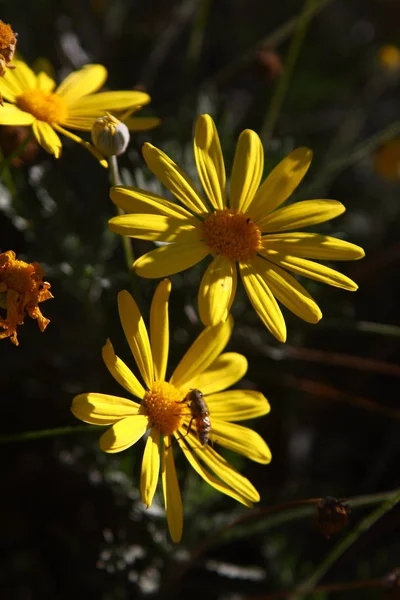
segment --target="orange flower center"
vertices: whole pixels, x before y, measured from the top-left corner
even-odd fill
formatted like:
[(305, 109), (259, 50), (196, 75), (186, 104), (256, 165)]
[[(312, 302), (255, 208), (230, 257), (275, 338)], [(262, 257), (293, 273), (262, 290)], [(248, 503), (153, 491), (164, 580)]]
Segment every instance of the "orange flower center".
[(162, 435), (170, 435), (178, 429), (188, 411), (186, 404), (182, 401), (185, 395), (171, 384), (164, 382), (155, 382), (150, 390), (146, 392), (142, 404), (146, 411), (152, 425), (160, 431)]
[(256, 255), (261, 246), (261, 232), (257, 225), (252, 220), (242, 213), (235, 210), (227, 209), (216, 211), (206, 218), (203, 224), (203, 236), (206, 243), (214, 255), (222, 255), (234, 261), (244, 261)]
[(31, 114), (39, 120), (52, 124), (62, 122), (67, 118), (68, 112), (67, 107), (63, 99), (56, 94), (48, 93), (38, 89), (28, 89), (16, 99), (17, 106), (22, 110)]

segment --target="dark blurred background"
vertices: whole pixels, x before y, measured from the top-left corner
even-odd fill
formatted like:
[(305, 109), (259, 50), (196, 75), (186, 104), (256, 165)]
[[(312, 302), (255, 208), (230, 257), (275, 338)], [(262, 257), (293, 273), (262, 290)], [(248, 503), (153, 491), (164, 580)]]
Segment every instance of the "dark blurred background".
[[(347, 213), (317, 230), (351, 240), (367, 249), (364, 261), (336, 265), (361, 286), (355, 294), (302, 280), (321, 306), (325, 318), (317, 325), (308, 325), (285, 311), (289, 332), (287, 345), (278, 344), (262, 326), (240, 288), (233, 309), (236, 326), (229, 348), (247, 355), (250, 370), (239, 386), (261, 390), (271, 402), (272, 412), (251, 424), (272, 447), (272, 465), (264, 466), (224, 453), (259, 489), (263, 506), (328, 495), (343, 499), (390, 490), (399, 485), (399, 271), (400, 157), (395, 155), (384, 173), (385, 141), (400, 134), (399, 74), (378, 61), (380, 46), (399, 43), (400, 2), (396, 0), (337, 0), (330, 3), (313, 18), (272, 139), (266, 149), (266, 172), (293, 148), (304, 144), (314, 149), (314, 163), (294, 199), (335, 198), (346, 204)], [(219, 600), (260, 597), (293, 587), (308, 576), (335, 544), (373, 507), (352, 509), (349, 527), (327, 541), (318, 529), (312, 508), (303, 518), (256, 518), (213, 538), (226, 523), (249, 513), (230, 499), (212, 490), (176, 456), (185, 507), (184, 537), (179, 547), (169, 541), (160, 494), (150, 510), (143, 509), (138, 490), (143, 442), (120, 455), (104, 455), (97, 447), (101, 431), (1, 445), (0, 546), (0, 598), (6, 600), (176, 598)], [(87, 62), (103, 63), (109, 71), (108, 89), (146, 89), (153, 101), (141, 114), (160, 116), (163, 124), (152, 132), (133, 134), (129, 151), (119, 162), (124, 182), (161, 190), (141, 160), (140, 147), (147, 139), (164, 150), (195, 177), (192, 149), (192, 128), (197, 115), (208, 111), (216, 120), (229, 173), (239, 132), (248, 127), (260, 132), (291, 38), (279, 29), (303, 9), (300, 1), (212, 0), (91, 0), (0, 2), (0, 18), (17, 30), (19, 56), (38, 68), (50, 60), (58, 81)], [(0, 253), (13, 248), (21, 259), (41, 262), (55, 298), (40, 307), (52, 323), (42, 335), (30, 319), (19, 330), (19, 348), (1, 339), (1, 436), (38, 429), (80, 425), (69, 412), (73, 395), (86, 391), (122, 394), (101, 361), (101, 347), (109, 336), (118, 354), (134, 368), (117, 314), (117, 291), (130, 286), (120, 239), (106, 229), (115, 208), (108, 197), (108, 175), (89, 154), (65, 138), (62, 159), (55, 160), (34, 145), (3, 174), (0, 190)], [(325, 576), (324, 583), (377, 579), (400, 565), (400, 510), (395, 508), (352, 546)], [(173, 277), (170, 316), (173, 331), (170, 364), (172, 369), (201, 328), (196, 316), (196, 296), (203, 265)], [(373, 587), (356, 591), (316, 592), (308, 598), (394, 598), (396, 593)], [(0, 144), (5, 157), (18, 145), (24, 132), (1, 127)], [(141, 291), (148, 307), (156, 282), (141, 279)], [(136, 244), (136, 253), (148, 251), (150, 244)]]

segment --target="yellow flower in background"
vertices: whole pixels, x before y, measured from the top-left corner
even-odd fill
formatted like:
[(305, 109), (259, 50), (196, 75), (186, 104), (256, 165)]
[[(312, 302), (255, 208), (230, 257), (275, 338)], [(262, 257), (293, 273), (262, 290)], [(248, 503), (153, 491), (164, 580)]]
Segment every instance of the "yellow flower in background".
[(232, 333), (233, 323), (231, 318), (215, 327), (207, 327), (198, 337), (183, 357), (168, 380), (166, 376), (169, 348), (169, 331), (168, 304), (171, 285), (169, 280), (163, 280), (157, 287), (151, 306), (149, 335), (138, 307), (128, 292), (124, 291), (118, 295), (119, 314), (124, 332), (145, 385), (143, 386), (122, 360), (115, 355), (112, 344), (108, 340), (103, 350), (103, 359), (109, 371), (119, 384), (140, 401), (96, 393), (81, 394), (75, 397), (72, 406), (73, 415), (85, 422), (109, 427), (100, 439), (101, 450), (112, 453), (119, 452), (133, 445), (149, 430), (143, 457), (140, 488), (143, 502), (149, 507), (152, 503), (160, 473), (168, 524), (172, 539), (177, 543), (181, 538), (183, 526), (183, 514), (182, 501), (174, 461), (174, 448), (180, 447), (189, 463), (208, 484), (247, 506), (259, 501), (259, 494), (249, 481), (238, 472), (209, 444), (200, 444), (196, 422), (191, 423), (191, 414), (184, 399), (191, 389), (199, 389), (203, 394), (208, 407), (211, 423), (211, 441), (244, 455), (257, 462), (265, 464), (271, 460), (271, 454), (264, 440), (255, 431), (231, 422), (254, 418), (267, 414), (271, 408), (262, 393), (251, 390), (225, 390), (241, 379), (247, 371), (247, 362), (244, 356), (232, 352), (222, 353)]
[(33, 319), (37, 319), (40, 329), (43, 333), (50, 321), (41, 314), (38, 304), (53, 297), (50, 291), (50, 284), (43, 281), (44, 272), (40, 264), (35, 262), (31, 264), (16, 259), (16, 253), (10, 250), (0, 255), (0, 308), (7, 309), (6, 318), (0, 317), (0, 339), (9, 337), (12, 343), (18, 346), (17, 326), (23, 324), (26, 312)]
[(373, 163), (374, 169), (382, 178), (392, 182), (396, 182), (400, 181), (400, 139), (396, 139), (383, 143), (376, 151), (373, 158)]
[(364, 257), (364, 251), (359, 246), (331, 237), (314, 233), (297, 232), (300, 228), (309, 227), (336, 217), (345, 211), (345, 207), (336, 200), (307, 200), (280, 208), (304, 177), (311, 163), (312, 152), (305, 148), (297, 148), (276, 166), (260, 186), (264, 164), (262, 144), (257, 134), (250, 130), (243, 131), (239, 138), (232, 170), (228, 197), (224, 162), (217, 130), (211, 117), (203, 114), (197, 121), (194, 143), (194, 152), (199, 177), (205, 192), (204, 198), (192, 180), (162, 151), (147, 143), (143, 146), (143, 154), (149, 168), (181, 203), (183, 207), (148, 191), (134, 188), (114, 187), (111, 191), (111, 199), (127, 213), (109, 220), (109, 228), (122, 235), (168, 243), (140, 257), (134, 264), (137, 273), (143, 277), (156, 278), (179, 272), (194, 265), (209, 255), (213, 257), (202, 279), (199, 292), (199, 314), (204, 325), (214, 325), (227, 319), (237, 288), (237, 263), (242, 281), (250, 300), (262, 321), (279, 341), (286, 341), (286, 325), (277, 300), (305, 321), (316, 324), (322, 316), (320, 309), (307, 291), (288, 271), (337, 287), (352, 291), (358, 286), (343, 274), (309, 259), (334, 260), (352, 260)]
[[(96, 93), (103, 85), (107, 78), (107, 71), (104, 66), (97, 64), (88, 65), (68, 75), (57, 88), (54, 80), (42, 71), (37, 75), (22, 61), (16, 60), (15, 70), (7, 73), (7, 78), (0, 78), (0, 93), (10, 102), (5, 104), (0, 114), (0, 125), (32, 125), (33, 132), (40, 145), (48, 152), (59, 158), (61, 154), (62, 144), (57, 132), (62, 134), (85, 146), (101, 161), (103, 157), (90, 144), (68, 130), (71, 129), (90, 132), (96, 118), (102, 117), (107, 111), (119, 113), (128, 111), (132, 113), (150, 102), (150, 95), (140, 91), (111, 91)], [(160, 123), (158, 118), (139, 118), (131, 116), (124, 121), (131, 130), (151, 129)]]
[(377, 55), (379, 63), (382, 69), (388, 72), (395, 73), (400, 71), (400, 51), (398, 47), (394, 45), (388, 44), (381, 46), (378, 50)]

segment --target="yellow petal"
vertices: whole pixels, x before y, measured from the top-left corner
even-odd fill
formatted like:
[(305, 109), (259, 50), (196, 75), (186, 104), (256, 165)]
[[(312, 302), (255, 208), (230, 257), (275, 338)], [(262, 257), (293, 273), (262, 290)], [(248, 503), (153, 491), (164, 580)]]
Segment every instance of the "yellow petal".
[(138, 275), (147, 278), (159, 278), (174, 274), (189, 268), (199, 262), (209, 254), (209, 247), (203, 242), (194, 242), (192, 243), (175, 243), (160, 247), (144, 255), (135, 261), (134, 268)]
[(206, 400), (210, 413), (212, 422), (212, 429), (214, 424), (214, 419), (226, 421), (238, 421), (256, 418), (270, 413), (270, 406), (267, 400), (262, 393), (252, 390), (230, 390), (228, 391), (207, 395)]
[(69, 105), (88, 94), (91, 94), (101, 88), (107, 79), (107, 71), (104, 66), (97, 64), (89, 64), (80, 69), (69, 74), (57, 88), (56, 93), (64, 98), (64, 99)]
[(254, 258), (246, 263), (239, 263), (240, 271), (244, 287), (255, 310), (264, 324), (277, 339), (282, 342), (286, 342), (286, 327), (284, 319), (280, 309), (274, 297), (265, 280), (257, 270), (257, 266), (253, 264)]
[(145, 324), (138, 308), (133, 298), (127, 291), (123, 290), (118, 295), (118, 304), (121, 323), (126, 337), (142, 377), (149, 389), (153, 385), (154, 379), (153, 362), (150, 344)]
[(187, 384), (188, 389), (200, 389), (205, 396), (217, 392), (224, 390), (233, 385), (243, 377), (247, 371), (248, 365), (247, 359), (243, 355), (232, 352), (222, 354), (202, 373), (193, 377)]
[(312, 157), (312, 151), (307, 148), (302, 147), (293, 151), (278, 164), (271, 172), (259, 188), (248, 210), (249, 215), (257, 222), (270, 213), (287, 200), (287, 199), (301, 182), (307, 171), (311, 163)]
[(91, 132), (96, 117), (90, 116), (78, 116), (72, 117), (68, 115), (62, 123), (65, 127), (73, 129), (80, 131), (86, 131)]
[(140, 484), (141, 495), (143, 503), (145, 504), (147, 508), (151, 506), (158, 482), (160, 467), (160, 434), (158, 430), (153, 427), (147, 440), (143, 457)]
[(26, 90), (33, 89), (37, 88), (37, 78), (35, 74), (32, 70), (27, 64), (19, 60), (12, 61), (16, 68), (11, 70), (7, 70), (7, 77), (9, 77), (9, 83), (12, 79), (12, 85), (14, 89), (19, 91), (19, 94)]
[(333, 200), (309, 200), (295, 203), (289, 206), (280, 209), (260, 220), (257, 224), (263, 233), (286, 231), (292, 229), (299, 229), (317, 224), (334, 218), (346, 211), (344, 205), (337, 201)]
[(205, 482), (218, 491), (225, 494), (243, 504), (250, 508), (254, 505), (249, 500), (211, 474), (200, 462), (185, 443), (178, 438), (178, 443), (189, 463)]
[(189, 444), (195, 451), (197, 455), (205, 464), (209, 468), (216, 474), (218, 478), (232, 488), (244, 498), (251, 502), (258, 502), (260, 498), (259, 494), (252, 484), (235, 469), (220, 455), (210, 446), (201, 446), (195, 435), (189, 434), (186, 438)]
[(295, 232), (297, 233), (272, 234), (263, 237), (262, 244), (264, 249), (277, 251), (283, 254), (295, 255), (299, 257), (326, 260), (356, 260), (365, 256), (365, 252), (361, 247), (334, 237), (311, 233)]
[(129, 392), (140, 399), (144, 398), (145, 390), (133, 373), (121, 359), (115, 355), (113, 347), (109, 339), (107, 341), (102, 351), (102, 357), (109, 371), (116, 381)]
[[(30, 125), (34, 123), (35, 117), (29, 113), (20, 110), (20, 109), (13, 105), (5, 103), (1, 108), (0, 113), (0, 125)], [(0, 86), (0, 94), (2, 90)], [(1, 76), (0, 79), (1, 82)]]
[(171, 378), (170, 382), (177, 387), (187, 387), (187, 382), (194, 378), (195, 375), (199, 375), (205, 371), (216, 359), (221, 353), (227, 344), (231, 336), (233, 328), (233, 320), (230, 316), (225, 322), (213, 327), (207, 327), (197, 338), (183, 357), (176, 368)]
[(79, 99), (73, 103), (69, 101), (68, 106), (70, 116), (93, 116), (94, 118), (104, 116), (105, 111), (113, 112), (144, 105), (149, 103), (151, 99), (147, 93), (136, 91), (108, 91), (89, 95)]
[(55, 81), (46, 73), (42, 70), (37, 76), (37, 87), (43, 91), (47, 93), (51, 93), (54, 89), (56, 85)]
[(9, 101), (15, 103), (17, 96), (21, 94), (24, 90), (20, 88), (19, 82), (12, 77), (13, 70), (7, 69), (4, 75), (0, 79), (0, 92), (3, 98)]
[(33, 132), (38, 142), (48, 153), (53, 154), (57, 158), (61, 157), (62, 145), (61, 140), (54, 130), (50, 124), (43, 121), (35, 120), (32, 125)]
[[(127, 213), (154, 214), (158, 214), (174, 218), (187, 219), (191, 220), (193, 218), (190, 212), (184, 208), (152, 192), (132, 187), (112, 187), (110, 191), (110, 197), (113, 202)], [(201, 221), (197, 220), (198, 224)]]
[(148, 240), (154, 240), (166, 242), (172, 242), (176, 241), (180, 243), (200, 241), (201, 235), (201, 230), (199, 221), (194, 217), (187, 220), (173, 218), (155, 214), (123, 214), (110, 219), (108, 223), (110, 229), (118, 234), (130, 237)]
[(221, 210), (226, 207), (226, 178), (224, 161), (218, 134), (214, 121), (209, 115), (200, 115), (196, 124), (194, 143), (194, 149), (195, 159), (200, 180), (207, 195), (214, 208)]
[(307, 322), (316, 324), (322, 317), (321, 310), (306, 289), (292, 276), (282, 269), (259, 257), (253, 258), (253, 266), (262, 276), (274, 296), (292, 312)]
[(251, 204), (255, 194), (259, 186), (263, 172), (264, 164), (264, 154), (262, 144), (258, 135), (253, 130), (244, 130), (239, 137), (232, 170), (230, 186), (230, 207), (245, 212)]
[(355, 292), (358, 288), (357, 284), (351, 279), (339, 272), (324, 265), (308, 260), (294, 256), (276, 253), (272, 254), (271, 252), (262, 254), (271, 261), (287, 269), (296, 273), (332, 286)]
[(227, 319), (236, 292), (237, 282), (237, 278), (236, 263), (221, 255), (214, 258), (212, 262), (208, 267), (204, 274), (200, 285), (198, 298), (199, 316), (204, 325), (208, 326), (217, 325), (218, 323)]
[(161, 119), (156, 117), (129, 117), (123, 121), (130, 131), (145, 131), (153, 129), (161, 124)]
[(74, 416), (87, 423), (93, 424), (104, 425), (112, 424), (126, 417), (139, 414), (140, 405), (133, 401), (124, 398), (98, 393), (89, 393), (76, 396), (73, 400), (71, 410)]
[(201, 214), (208, 213), (208, 209), (198, 190), (193, 182), (179, 166), (160, 150), (149, 143), (145, 143), (142, 149), (143, 156), (149, 168), (154, 174), (170, 191), (181, 203), (194, 213)]
[(181, 540), (183, 528), (183, 509), (181, 496), (174, 462), (173, 451), (169, 437), (167, 435), (164, 439), (162, 469), (162, 479), (164, 500), (169, 530), (172, 539), (176, 544)]
[(157, 287), (153, 297), (150, 312), (150, 337), (154, 366), (155, 381), (164, 381), (168, 362), (169, 344), (169, 323), (168, 306), (171, 289), (171, 281), (165, 278)]
[(272, 458), (270, 450), (261, 436), (251, 429), (232, 423), (221, 421), (217, 419), (212, 419), (212, 438), (215, 442), (256, 462), (263, 464), (268, 464)]
[(107, 453), (116, 453), (124, 450), (135, 444), (144, 434), (149, 426), (149, 420), (147, 415), (139, 415), (126, 417), (112, 425), (101, 437), (99, 441), (100, 448)]

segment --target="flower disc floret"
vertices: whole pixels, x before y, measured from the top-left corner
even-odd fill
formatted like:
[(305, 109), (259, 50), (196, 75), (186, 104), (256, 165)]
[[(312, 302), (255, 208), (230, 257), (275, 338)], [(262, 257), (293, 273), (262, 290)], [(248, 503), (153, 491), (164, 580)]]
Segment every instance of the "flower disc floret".
[(185, 403), (182, 403), (183, 398), (182, 391), (178, 390), (175, 386), (165, 381), (155, 382), (145, 395), (142, 404), (147, 414), (152, 425), (160, 431), (162, 435), (170, 435), (177, 431), (183, 422), (184, 416), (187, 411)]
[(216, 211), (206, 218), (202, 226), (204, 240), (209, 247), (213, 255), (217, 256), (221, 255), (233, 261), (240, 261), (247, 260), (256, 255), (261, 246), (261, 232), (258, 226), (248, 217), (239, 211), (228, 209)]
[(33, 115), (37, 119), (51, 124), (65, 121), (68, 115), (68, 109), (63, 99), (56, 94), (48, 93), (38, 89), (33, 89), (25, 91), (25, 92), (16, 98), (16, 105), (22, 110)]

